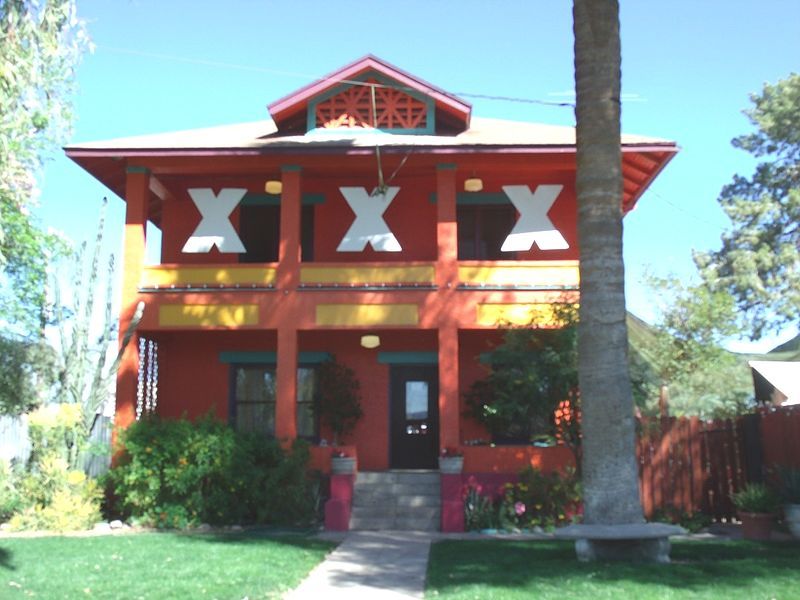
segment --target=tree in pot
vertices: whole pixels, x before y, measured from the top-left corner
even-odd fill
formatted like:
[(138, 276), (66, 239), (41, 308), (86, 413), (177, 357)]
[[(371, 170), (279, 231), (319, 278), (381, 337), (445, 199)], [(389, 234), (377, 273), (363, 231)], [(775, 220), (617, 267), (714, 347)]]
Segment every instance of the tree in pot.
[(503, 341), (490, 355), (491, 363), (488, 376), (475, 382), (466, 393), (468, 413), (486, 426), (495, 442), (529, 444), (534, 436), (545, 435), (552, 437), (556, 434), (554, 414), (561, 402), (574, 396), (577, 385), (577, 357), (576, 328), (570, 315), (575, 312), (570, 308), (563, 308), (564, 314), (556, 317), (565, 325), (559, 329), (512, 328), (504, 332)]
[[(360, 384), (352, 369), (332, 359), (321, 364), (318, 373), (318, 413), (322, 423), (330, 429), (333, 435), (333, 443), (334, 447), (338, 446), (341, 440), (354, 429), (356, 424), (363, 414), (361, 403)], [(335, 450), (332, 459), (334, 471), (353, 471), (355, 464), (355, 458), (346, 456), (342, 451)]]
[(768, 540), (771, 536), (772, 525), (780, 502), (779, 498), (772, 489), (762, 483), (749, 483), (741, 490), (732, 494), (731, 498), (737, 509), (739, 517), (742, 522), (742, 534), (745, 539), (754, 540)]

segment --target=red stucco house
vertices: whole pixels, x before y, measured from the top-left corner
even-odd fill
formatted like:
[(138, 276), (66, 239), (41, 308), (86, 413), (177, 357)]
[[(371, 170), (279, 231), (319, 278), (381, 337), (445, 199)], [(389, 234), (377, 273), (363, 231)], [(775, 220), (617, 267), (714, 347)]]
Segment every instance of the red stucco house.
[[(479, 357), (497, 339), (499, 322), (548, 324), (551, 303), (577, 300), (579, 290), (575, 184), (575, 129), (473, 117), (469, 103), (373, 56), (367, 56), (269, 105), (269, 118), (259, 122), (71, 145), (66, 154), (126, 202), (120, 331), (125, 331), (139, 302), (145, 307), (117, 380), (116, 423), (125, 428), (141, 411), (154, 410), (163, 416), (198, 416), (212, 410), (235, 426), (290, 440), (300, 436), (316, 442), (333, 437), (313, 417), (315, 366), (331, 354), (356, 372), (364, 400), (364, 415), (347, 442), (356, 452), (360, 471), (435, 467), (439, 448), (461, 446), (465, 440), (487, 436), (480, 425), (464, 416), (463, 392), (482, 372)], [(624, 212), (630, 211), (648, 186), (677, 150), (672, 141), (623, 134)], [(162, 230), (161, 265), (144, 266), (146, 222)], [(467, 447), (465, 470), (496, 470), (496, 458)], [(325, 469), (327, 453), (318, 449), (314, 458)]]

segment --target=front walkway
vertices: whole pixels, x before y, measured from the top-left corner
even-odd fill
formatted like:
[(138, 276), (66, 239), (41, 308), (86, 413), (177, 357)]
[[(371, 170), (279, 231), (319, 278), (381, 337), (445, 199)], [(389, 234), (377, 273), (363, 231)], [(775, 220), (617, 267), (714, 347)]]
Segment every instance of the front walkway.
[(284, 597), (291, 600), (317, 600), (321, 598), (328, 600), (346, 599), (383, 600), (415, 598), (423, 598), (430, 544), (440, 534), (424, 532), (373, 531), (358, 531), (347, 534), (342, 543), (323, 562), (319, 564), (299, 586)]

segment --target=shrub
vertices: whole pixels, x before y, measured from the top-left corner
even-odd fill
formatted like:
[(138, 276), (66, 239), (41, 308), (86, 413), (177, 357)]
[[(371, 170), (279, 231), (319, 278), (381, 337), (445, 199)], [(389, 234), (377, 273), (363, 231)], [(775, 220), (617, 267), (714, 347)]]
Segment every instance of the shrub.
[(695, 533), (712, 524), (712, 518), (701, 511), (697, 511), (690, 513), (672, 505), (666, 505), (665, 507), (655, 510), (650, 521), (661, 522), (678, 525), (690, 532)]
[(20, 492), (19, 483), (21, 476), (20, 471), (5, 460), (0, 460), (0, 522), (6, 522), (14, 513), (23, 508), (23, 502)]
[(305, 473), (309, 455), (307, 444), (298, 441), (291, 451), (285, 452), (276, 441), (254, 434), (238, 433), (209, 414), (193, 424), (186, 419), (168, 420), (152, 416), (136, 422), (122, 434), (124, 451), (116, 467), (109, 472), (107, 480), (112, 495), (116, 500), (113, 507), (124, 517), (132, 517), (146, 524), (162, 527), (182, 527), (203, 522), (214, 524), (251, 523), (295, 524), (314, 520), (313, 480)]
[(21, 476), (18, 480), (21, 500), (14, 514), (9, 521), (12, 530), (38, 530), (71, 531), (91, 528), (100, 518), (100, 503), (101, 491), (95, 482), (88, 479), (82, 471), (70, 470), (66, 460), (51, 454), (44, 456), (34, 470)]

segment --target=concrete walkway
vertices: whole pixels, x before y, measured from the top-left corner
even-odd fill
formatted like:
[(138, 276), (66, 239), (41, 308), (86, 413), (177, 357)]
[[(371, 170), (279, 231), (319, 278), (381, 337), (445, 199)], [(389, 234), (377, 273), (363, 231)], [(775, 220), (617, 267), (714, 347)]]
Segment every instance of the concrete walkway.
[(288, 600), (316, 600), (322, 598), (329, 600), (343, 599), (396, 600), (412, 598), (423, 598), (428, 559), (431, 541), (439, 534), (422, 532), (376, 531), (358, 531), (347, 534), (343, 541), (323, 562), (319, 564), (297, 588), (284, 597)]

